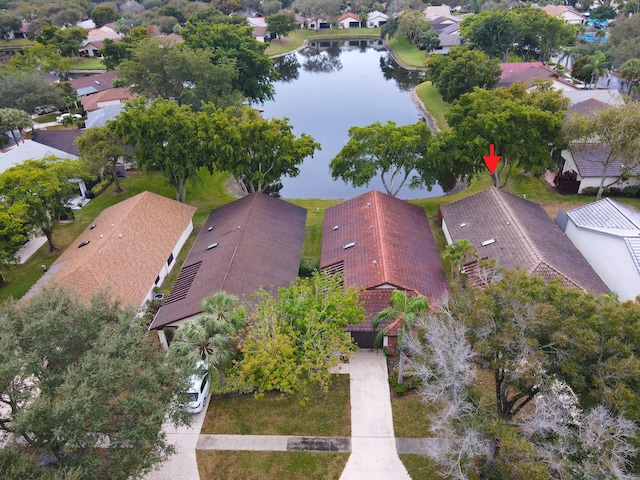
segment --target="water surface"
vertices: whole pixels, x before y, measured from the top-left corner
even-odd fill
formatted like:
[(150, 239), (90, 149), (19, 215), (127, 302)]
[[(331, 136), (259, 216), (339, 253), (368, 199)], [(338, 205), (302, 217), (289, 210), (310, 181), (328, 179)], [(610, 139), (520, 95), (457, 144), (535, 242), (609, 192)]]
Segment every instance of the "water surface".
[[(277, 59), (275, 64), (282, 77), (275, 85), (275, 100), (263, 104), (265, 118), (289, 118), (295, 134), (307, 133), (323, 146), (312, 158), (307, 158), (300, 167), (300, 176), (293, 178), (283, 178), (281, 196), (287, 198), (350, 198), (371, 189), (385, 190), (379, 177), (374, 178), (368, 187), (355, 188), (341, 180), (333, 181), (328, 165), (348, 140), (348, 130), (352, 125), (365, 126), (377, 121), (384, 123), (390, 119), (400, 125), (414, 123), (420, 119), (418, 111), (410, 98), (409, 91), (424, 80), (421, 72), (409, 71), (402, 68), (392, 59), (380, 40), (360, 40), (347, 42), (314, 42), (302, 51)], [(427, 189), (410, 190), (406, 185), (397, 197), (405, 199), (425, 198), (442, 195), (442, 189), (436, 185), (430, 193)]]

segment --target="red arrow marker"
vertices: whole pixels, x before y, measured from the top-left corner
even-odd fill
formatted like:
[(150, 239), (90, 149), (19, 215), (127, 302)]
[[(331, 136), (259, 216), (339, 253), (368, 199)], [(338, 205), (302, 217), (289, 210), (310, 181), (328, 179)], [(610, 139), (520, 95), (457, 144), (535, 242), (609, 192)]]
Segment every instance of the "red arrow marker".
[(490, 155), (486, 156), (482, 156), (491, 175), (493, 175), (498, 164), (502, 156), (495, 155), (494, 150), (494, 144), (490, 144)]

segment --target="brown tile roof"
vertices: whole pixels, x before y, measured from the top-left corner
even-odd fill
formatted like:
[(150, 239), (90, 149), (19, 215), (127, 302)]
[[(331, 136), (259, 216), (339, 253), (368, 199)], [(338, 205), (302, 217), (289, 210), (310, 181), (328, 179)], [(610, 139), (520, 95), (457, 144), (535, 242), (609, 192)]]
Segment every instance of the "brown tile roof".
[(183, 265), (175, 286), (149, 328), (156, 329), (190, 317), (201, 312), (201, 300), (220, 290), (240, 296), (252, 294), (262, 286), (266, 288), (287, 286), (297, 277), (305, 231), (306, 210), (293, 204), (257, 192), (215, 210), (211, 213)]
[[(412, 290), (433, 300), (440, 298), (446, 290), (446, 282), (440, 258), (424, 210), (420, 207), (377, 191), (371, 191), (326, 209), (324, 219), (322, 253), (320, 267), (325, 268), (343, 261), (345, 282), (364, 289), (389, 288)], [(343, 248), (353, 242), (355, 246)]]
[[(50, 269), (56, 271), (49, 283), (70, 288), (86, 300), (101, 289), (108, 288), (114, 297), (137, 308), (141, 305), (185, 230), (189, 227), (196, 208), (150, 192), (143, 192), (104, 210), (85, 231), (67, 248)], [(91, 242), (82, 248), (78, 246), (85, 241)]]
[(58, 130), (34, 129), (32, 140), (35, 142), (63, 151), (76, 156), (79, 156), (78, 147), (76, 141), (77, 138), (82, 135), (83, 131), (78, 129)]
[(86, 76), (71, 80), (69, 83), (76, 89), (80, 89), (88, 87), (93, 87), (95, 90), (100, 91), (113, 88), (113, 81), (117, 76), (116, 72), (112, 71), (107, 71), (109, 72)]
[(81, 100), (84, 110), (88, 112), (93, 111), (108, 105), (119, 103), (123, 103), (133, 98), (133, 95), (128, 87), (122, 87), (118, 88), (112, 88), (90, 95), (81, 98)]
[(507, 87), (518, 82), (525, 83), (529, 87), (533, 86), (536, 80), (546, 81), (550, 79), (559, 82), (572, 89), (578, 90), (579, 88), (563, 78), (555, 71), (543, 65), (538, 66), (533, 66), (503, 77), (497, 83), (496, 87)]
[(351, 324), (347, 326), (347, 331), (362, 331), (371, 332), (373, 320), (378, 313), (389, 306), (391, 295), (393, 291), (392, 289), (374, 289), (372, 290), (364, 290), (360, 292), (359, 298), (362, 303), (365, 310), (365, 320), (358, 324)]
[(349, 12), (348, 12), (339, 16), (336, 21), (338, 23), (346, 19), (352, 19), (359, 22), (361, 21), (361, 19), (359, 15)]
[(515, 62), (511, 63), (499, 63), (502, 70), (501, 79), (502, 79), (521, 72), (530, 68), (535, 67), (543, 66), (543, 62)]
[[(600, 294), (610, 292), (602, 281), (570, 241), (540, 205), (492, 187), (478, 193), (441, 207), (441, 213), (453, 241), (464, 239), (471, 241), (476, 247), (479, 255), (483, 258), (496, 259), (507, 268), (512, 269), (520, 267), (529, 272), (548, 279), (560, 277), (565, 285), (577, 287), (582, 290)], [(494, 240), (489, 245), (482, 246), (483, 242)]]

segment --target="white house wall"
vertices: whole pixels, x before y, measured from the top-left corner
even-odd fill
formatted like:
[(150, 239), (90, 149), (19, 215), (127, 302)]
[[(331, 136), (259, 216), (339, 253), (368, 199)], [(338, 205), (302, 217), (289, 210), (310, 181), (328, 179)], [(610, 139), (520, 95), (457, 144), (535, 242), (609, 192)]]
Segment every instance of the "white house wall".
[(442, 229), (446, 239), (448, 245), (452, 244), (453, 242), (447, 226), (445, 221), (443, 219), (442, 224)]
[(163, 262), (163, 266), (158, 275), (159, 280), (156, 284), (152, 285), (141, 304), (141, 308), (145, 307), (147, 301), (152, 300), (155, 287), (161, 285), (167, 275), (173, 268), (177, 262), (177, 259), (180, 252), (193, 230), (193, 224), (191, 219), (182, 234), (171, 253), (173, 260), (169, 266), (166, 260)]
[(630, 255), (623, 238), (579, 228), (569, 219), (565, 233), (608, 287), (617, 293), (621, 301), (632, 300), (640, 293), (640, 275)]

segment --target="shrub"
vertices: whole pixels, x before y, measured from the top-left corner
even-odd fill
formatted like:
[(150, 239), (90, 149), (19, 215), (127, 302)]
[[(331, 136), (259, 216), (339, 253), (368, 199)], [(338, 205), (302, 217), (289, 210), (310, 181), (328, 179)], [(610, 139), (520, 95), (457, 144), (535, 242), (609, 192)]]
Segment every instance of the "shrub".
[(302, 257), (300, 263), (298, 276), (303, 277), (311, 277), (313, 273), (318, 271), (319, 267), (319, 260), (315, 257)]
[(622, 194), (625, 197), (632, 198), (640, 196), (640, 186), (628, 186), (623, 189)]
[(94, 196), (98, 196), (101, 193), (113, 182), (113, 177), (111, 176), (107, 176), (109, 177), (106, 177), (92, 188), (92, 192)]
[(598, 192), (598, 188), (596, 187), (587, 187), (582, 190), (581, 194), (587, 196), (596, 196)]
[(211, 394), (215, 396), (220, 396), (234, 394), (252, 394), (255, 390), (254, 386), (247, 382), (240, 379), (239, 375), (232, 373), (228, 373), (225, 377), (223, 385), (220, 382), (219, 375), (213, 375), (211, 386)]

